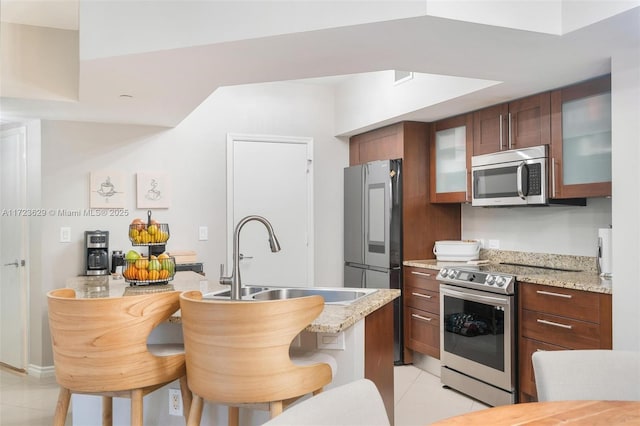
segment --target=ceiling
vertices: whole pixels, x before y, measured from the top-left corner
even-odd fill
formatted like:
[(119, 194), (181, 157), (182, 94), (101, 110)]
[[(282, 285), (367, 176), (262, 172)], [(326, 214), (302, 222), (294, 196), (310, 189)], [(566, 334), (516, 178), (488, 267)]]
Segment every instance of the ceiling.
[[(174, 127), (220, 86), (306, 79), (310, 85), (325, 81), (317, 77), (338, 76), (328, 82), (337, 87), (347, 84), (351, 76), (376, 71), (396, 69), (425, 73), (493, 80), (501, 83), (452, 100), (424, 106), (395, 119), (429, 121), (572, 83), (609, 72), (612, 53), (621, 49), (640, 50), (640, 6), (563, 35), (520, 30), (429, 16), (420, 16), (260, 37), (223, 41), (214, 43), (80, 60), (77, 98), (65, 100), (29, 99), (16, 96), (1, 98), (2, 120), (27, 117), (46, 119), (130, 123)], [(64, 11), (54, 7), (48, 16), (21, 14), (15, 9), (7, 15), (5, 6), (22, 2), (3, 0), (3, 20), (71, 30), (78, 26), (77, 9), (68, 6), (78, 2), (44, 2), (66, 4)], [(83, 32), (80, 21), (80, 46)]]

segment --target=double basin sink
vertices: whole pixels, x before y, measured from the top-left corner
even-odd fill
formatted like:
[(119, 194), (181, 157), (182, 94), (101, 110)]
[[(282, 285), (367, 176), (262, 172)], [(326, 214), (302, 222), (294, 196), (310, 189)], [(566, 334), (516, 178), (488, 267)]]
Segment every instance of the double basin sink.
[[(241, 290), (241, 300), (275, 300), (295, 298), (315, 295), (319, 295), (323, 297), (326, 304), (333, 304), (348, 305), (376, 291), (376, 289), (358, 289), (334, 288), (286, 287), (288, 288), (273, 287), (243, 286)], [(217, 291), (219, 292), (207, 293), (202, 297), (206, 299), (211, 299), (230, 300), (231, 290)]]

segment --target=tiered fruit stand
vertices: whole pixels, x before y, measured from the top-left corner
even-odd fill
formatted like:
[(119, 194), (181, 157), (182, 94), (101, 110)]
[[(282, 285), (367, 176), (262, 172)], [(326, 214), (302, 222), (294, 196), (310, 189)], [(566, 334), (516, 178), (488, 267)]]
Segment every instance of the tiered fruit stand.
[(174, 279), (175, 273), (175, 259), (165, 253), (165, 244), (170, 236), (169, 228), (168, 224), (159, 223), (151, 219), (151, 211), (148, 211), (148, 219), (146, 223), (138, 219), (134, 220), (129, 227), (129, 238), (133, 246), (144, 246), (148, 247), (148, 256), (125, 256), (125, 264), (123, 272), (123, 276), (126, 282), (133, 286), (144, 285), (163, 285)]

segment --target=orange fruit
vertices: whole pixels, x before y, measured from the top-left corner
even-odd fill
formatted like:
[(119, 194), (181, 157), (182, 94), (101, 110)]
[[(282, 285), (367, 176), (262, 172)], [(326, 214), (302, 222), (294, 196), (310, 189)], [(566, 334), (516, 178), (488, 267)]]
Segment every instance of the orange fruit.
[(170, 271), (162, 269), (164, 270), (156, 271), (159, 272), (159, 279), (167, 279), (169, 276), (169, 272)]
[(128, 268), (123, 272), (123, 276), (128, 279), (132, 280), (137, 278), (137, 269), (133, 264), (129, 264)]
[(158, 280), (160, 275), (158, 270), (151, 270), (150, 272), (149, 270), (148, 276), (149, 280)]
[(149, 272), (145, 269), (139, 269), (137, 273), (137, 278), (138, 280), (145, 281), (149, 279)]

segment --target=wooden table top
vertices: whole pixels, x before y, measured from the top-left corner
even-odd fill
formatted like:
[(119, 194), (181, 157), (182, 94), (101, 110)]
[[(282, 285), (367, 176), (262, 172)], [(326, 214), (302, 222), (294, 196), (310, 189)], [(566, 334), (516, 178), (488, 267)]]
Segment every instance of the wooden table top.
[(523, 425), (536, 424), (553, 425), (563, 423), (585, 424), (592, 425), (619, 425), (623, 424), (634, 425), (640, 425), (640, 401), (551, 401), (549, 402), (538, 402), (508, 405), (489, 408), (446, 419), (433, 424), (438, 426), (451, 425)]

